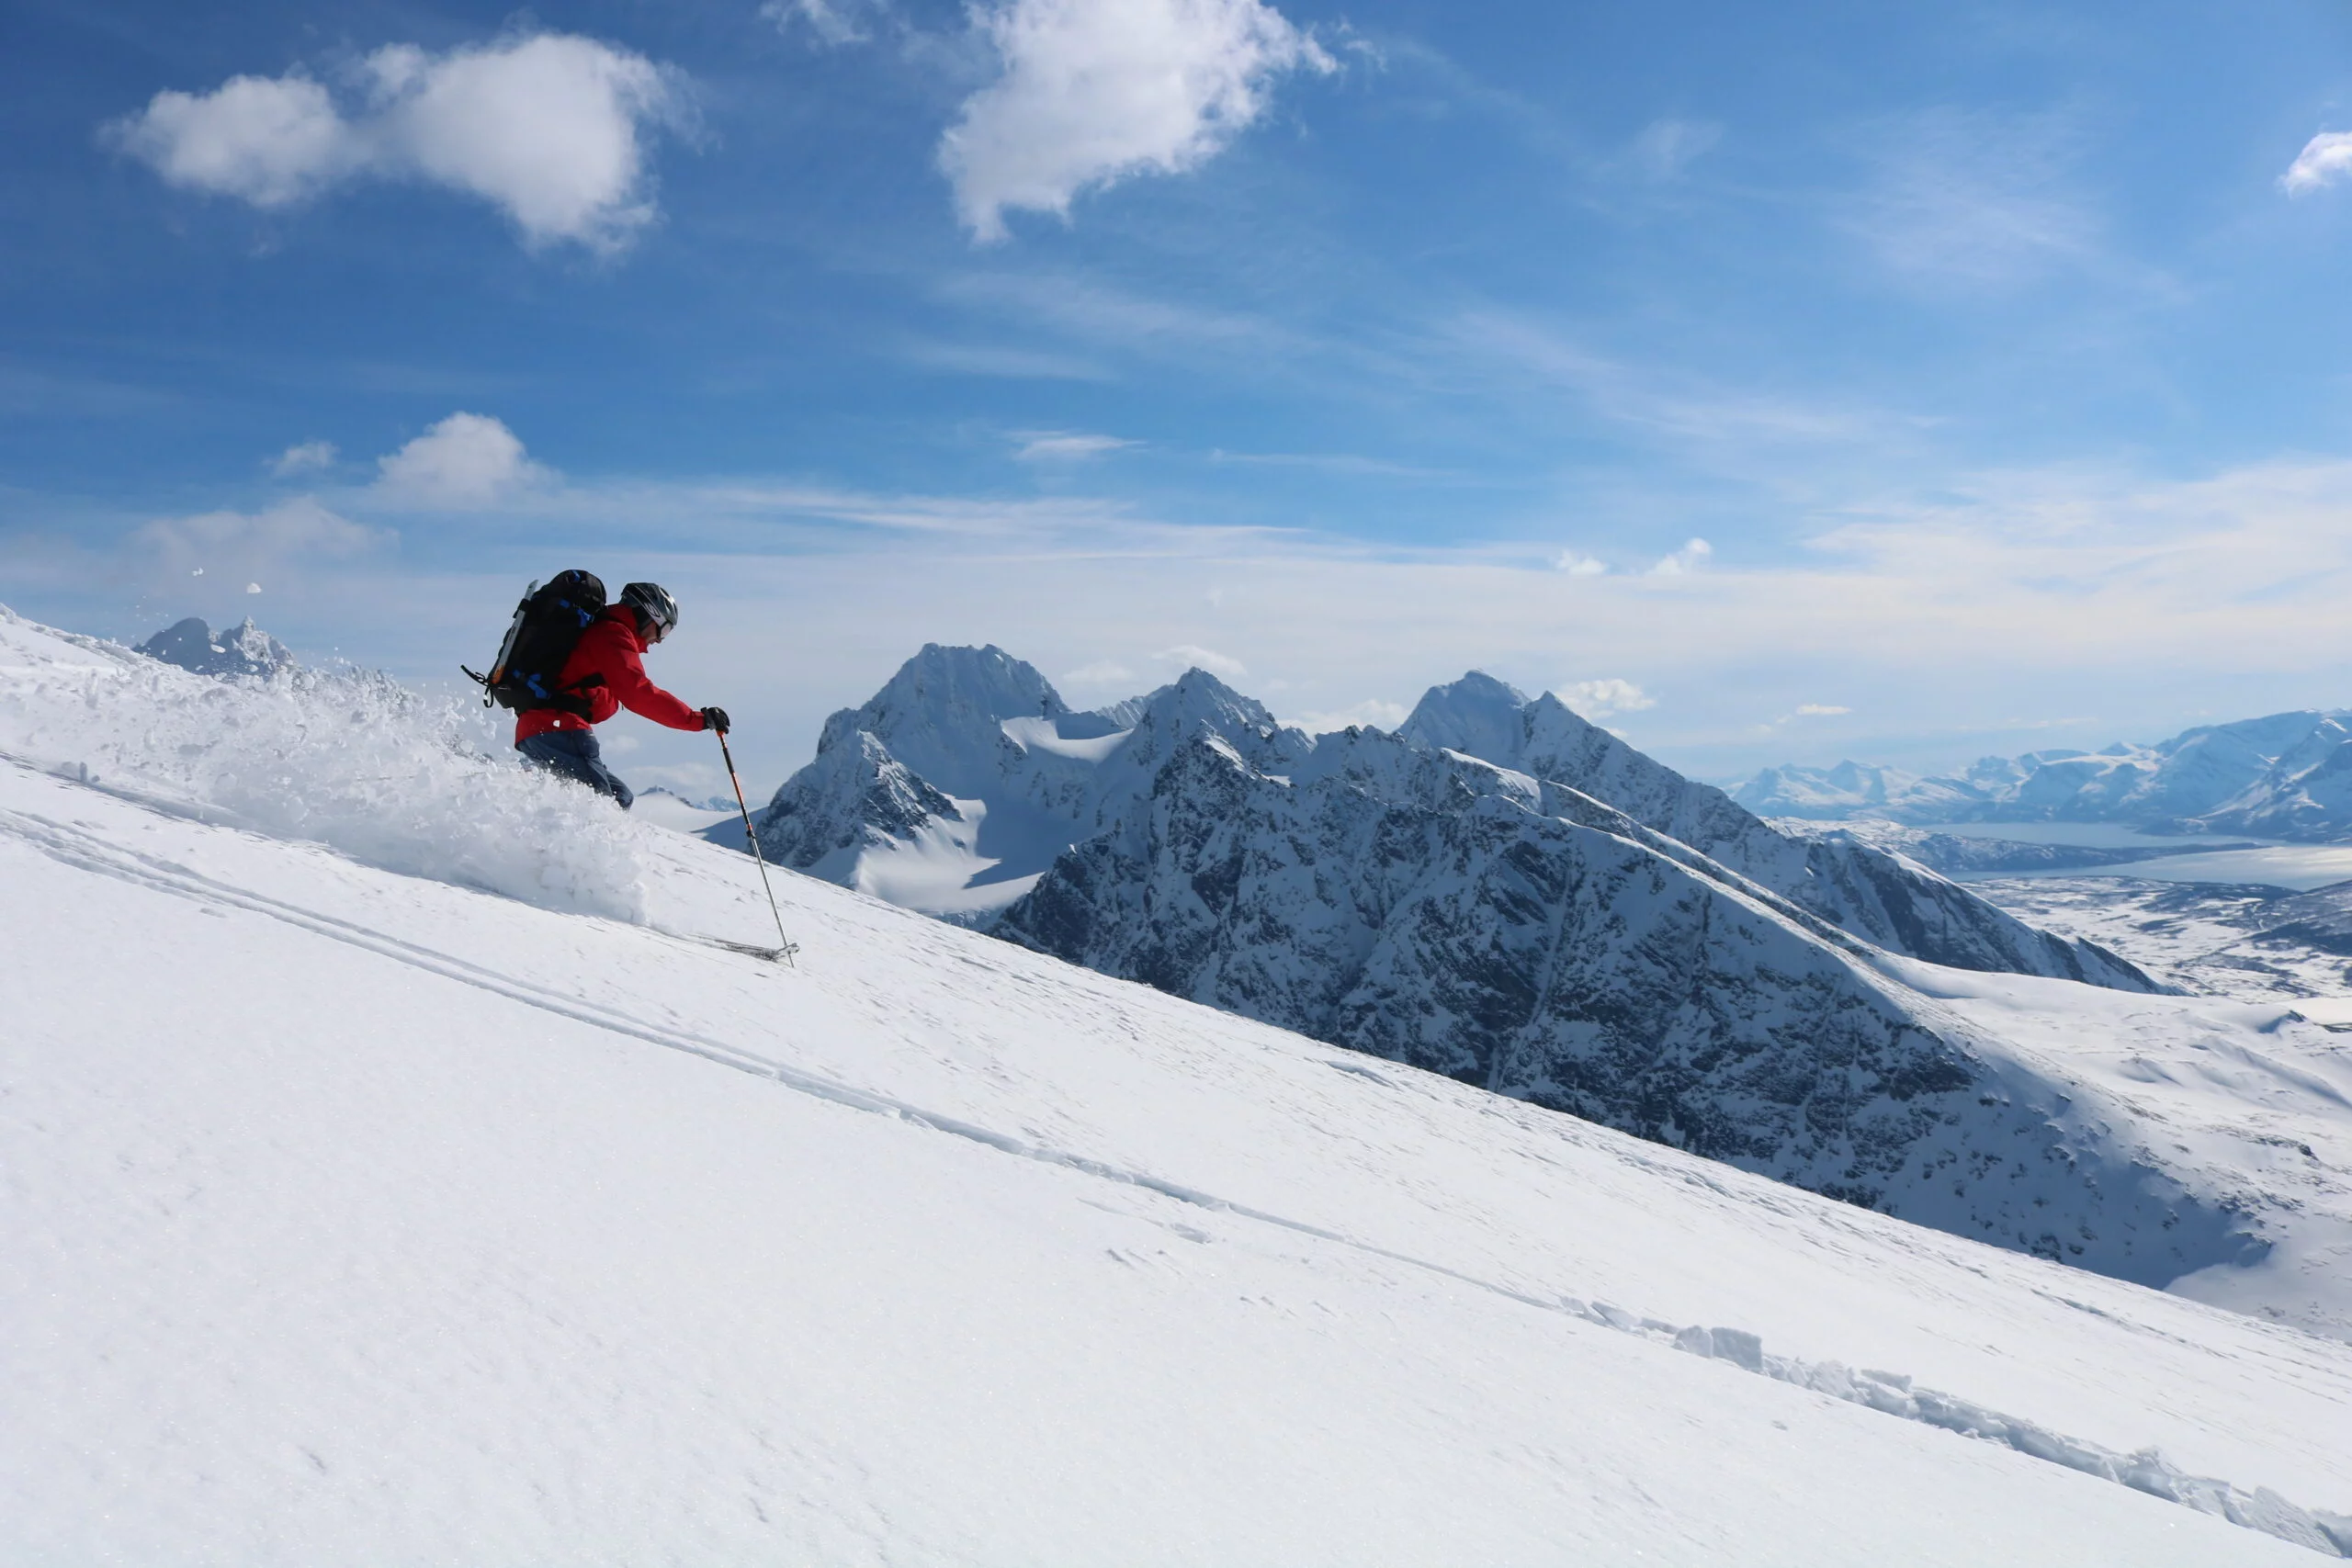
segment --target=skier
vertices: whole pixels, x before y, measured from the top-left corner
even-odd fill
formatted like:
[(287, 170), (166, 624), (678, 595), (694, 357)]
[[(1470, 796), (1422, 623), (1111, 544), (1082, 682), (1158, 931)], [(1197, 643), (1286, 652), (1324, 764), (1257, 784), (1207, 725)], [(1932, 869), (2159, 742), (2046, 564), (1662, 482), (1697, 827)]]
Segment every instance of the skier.
[(650, 682), (640, 660), (645, 649), (664, 639), (677, 624), (679, 611), (673, 595), (657, 584), (634, 581), (624, 586), (617, 600), (585, 628), (560, 673), (559, 687), (586, 702), (586, 716), (554, 707), (533, 707), (518, 714), (514, 746), (531, 764), (584, 784), (614, 798), (625, 810), (632, 805), (634, 793), (605, 766), (593, 728), (624, 708), (672, 728), (689, 731), (710, 730), (723, 737), (730, 728), (724, 709), (714, 706), (696, 709)]

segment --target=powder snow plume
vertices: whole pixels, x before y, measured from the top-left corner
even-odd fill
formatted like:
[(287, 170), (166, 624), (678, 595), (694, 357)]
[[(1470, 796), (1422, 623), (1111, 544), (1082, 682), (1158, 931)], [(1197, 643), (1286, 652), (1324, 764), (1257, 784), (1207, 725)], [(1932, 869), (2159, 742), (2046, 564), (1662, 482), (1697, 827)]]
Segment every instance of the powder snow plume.
[(382, 869), (474, 887), (549, 908), (641, 921), (646, 906), (639, 827), (586, 791), (534, 774), (483, 748), (480, 727), (458, 702), (425, 698), (379, 674), (297, 671), (265, 680), (219, 680), (188, 673), (108, 643), (52, 631), (0, 608), (0, 756), (175, 806), (214, 808), (241, 826), (276, 837), (316, 842)]

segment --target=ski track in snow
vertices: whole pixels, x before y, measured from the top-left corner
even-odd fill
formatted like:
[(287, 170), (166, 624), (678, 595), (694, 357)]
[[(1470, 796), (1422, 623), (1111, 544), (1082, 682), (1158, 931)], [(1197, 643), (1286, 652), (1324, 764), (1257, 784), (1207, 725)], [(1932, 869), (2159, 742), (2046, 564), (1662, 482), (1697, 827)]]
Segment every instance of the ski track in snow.
[[(64, 821), (0, 807), (0, 830), (64, 864), (204, 905), (239, 908), (582, 1024), (712, 1062), (832, 1104), (970, 1141), (993, 1150), (1347, 1248), (1454, 1281), (1539, 1311), (1567, 1314), (1897, 1417), (2005, 1446), (2023, 1454), (2143, 1492), (2324, 1553), (2352, 1558), (2352, 1517), (2313, 1513), (2265, 1486), (2247, 1490), (2222, 1479), (2184, 1474), (2151, 1448), (2125, 1455), (1933, 1389), (1913, 1387), (1909, 1375), (1766, 1354), (1758, 1334), (1722, 1325), (1679, 1325), (1569, 1295), (1545, 1296), (1157, 1177), (1020, 1138), (842, 1083), (710, 1037), (628, 1017), (606, 1006), (586, 1007), (564, 994), (458, 957), (213, 878), (163, 858), (119, 848)], [(1332, 1060), (1327, 1066), (1391, 1089), (1396, 1086), (1376, 1070)]]

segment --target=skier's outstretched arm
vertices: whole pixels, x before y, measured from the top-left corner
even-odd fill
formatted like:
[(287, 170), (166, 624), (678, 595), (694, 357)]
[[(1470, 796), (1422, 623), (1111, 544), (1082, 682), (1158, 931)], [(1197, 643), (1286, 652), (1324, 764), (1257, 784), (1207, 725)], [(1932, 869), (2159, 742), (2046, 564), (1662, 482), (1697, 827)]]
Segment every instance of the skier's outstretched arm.
[(683, 700), (652, 683), (634, 650), (628, 650), (616, 661), (612, 684), (615, 696), (628, 710), (668, 728), (696, 732), (707, 728), (703, 710), (686, 705)]

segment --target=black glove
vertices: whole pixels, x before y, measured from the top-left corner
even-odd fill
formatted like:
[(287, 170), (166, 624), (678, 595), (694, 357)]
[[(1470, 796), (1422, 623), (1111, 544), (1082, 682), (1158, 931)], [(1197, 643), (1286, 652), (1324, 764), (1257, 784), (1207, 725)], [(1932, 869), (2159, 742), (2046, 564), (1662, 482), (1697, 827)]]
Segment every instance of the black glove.
[(729, 716), (723, 709), (716, 706), (709, 706), (700, 710), (705, 728), (724, 735), (729, 733), (730, 727)]

